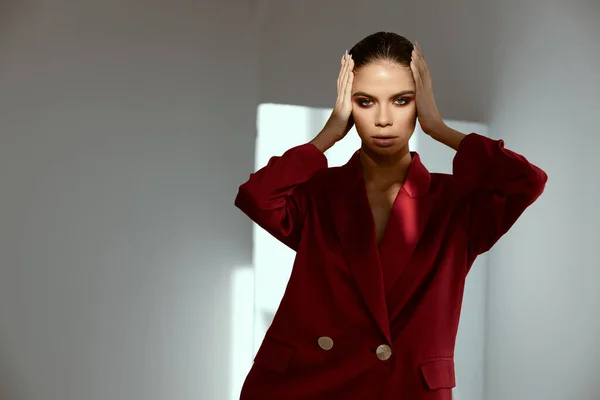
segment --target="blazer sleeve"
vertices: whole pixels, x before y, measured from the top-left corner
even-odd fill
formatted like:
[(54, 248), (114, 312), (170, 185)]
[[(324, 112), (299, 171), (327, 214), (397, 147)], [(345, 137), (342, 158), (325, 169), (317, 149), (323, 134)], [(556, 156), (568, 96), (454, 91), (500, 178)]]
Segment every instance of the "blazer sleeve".
[(465, 206), (465, 224), (469, 240), (469, 251), (471, 259), (487, 251), (505, 234), (521, 215), (543, 192), (548, 176), (543, 170), (532, 164), (523, 156), (505, 148), (503, 140), (493, 140), (472, 132), (463, 139), (453, 160), (453, 176)]
[(307, 196), (303, 186), (317, 171), (328, 166), (327, 159), (323, 153), (310, 142), (290, 149), (280, 156), (275, 156), (270, 159), (266, 166), (251, 174), (249, 180), (240, 186), (234, 204), (252, 220), (283, 243), (294, 250), (297, 248), (307, 207)]

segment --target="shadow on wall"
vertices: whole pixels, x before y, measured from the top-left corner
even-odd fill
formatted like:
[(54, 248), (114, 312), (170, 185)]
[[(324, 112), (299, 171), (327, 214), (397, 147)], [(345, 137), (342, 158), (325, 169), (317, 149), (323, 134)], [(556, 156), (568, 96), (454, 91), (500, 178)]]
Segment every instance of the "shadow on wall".
[(2, 66), (6, 54), (5, 49), (10, 38), (11, 28), (16, 21), (18, 17), (28, 5), (28, 1), (26, 0), (21, 1), (17, 0), (0, 0), (0, 66)]
[(11, 0), (0, 0), (0, 39), (4, 40), (9, 31), (11, 26), (19, 12), (24, 9), (27, 5), (27, 1)]
[[(5, 338), (0, 336), (0, 399), (5, 400), (17, 400), (28, 399), (27, 395), (24, 391), (25, 386), (24, 382), (20, 381), (16, 363), (14, 363), (10, 350), (9, 341)], [(6, 52), (4, 49), (10, 38), (11, 28), (19, 15), (27, 6), (27, 0), (0, 0), (0, 66), (1, 68)]]
[(262, 310), (261, 309), (260, 316), (265, 327), (266, 326), (270, 326), (274, 319), (275, 314), (276, 313), (272, 311)]
[(20, 400), (28, 398), (24, 392), (23, 394), (24, 385), (19, 380), (16, 372), (14, 363), (11, 363), (11, 358), (5, 348), (6, 341), (0, 338), (0, 399), (7, 400)]

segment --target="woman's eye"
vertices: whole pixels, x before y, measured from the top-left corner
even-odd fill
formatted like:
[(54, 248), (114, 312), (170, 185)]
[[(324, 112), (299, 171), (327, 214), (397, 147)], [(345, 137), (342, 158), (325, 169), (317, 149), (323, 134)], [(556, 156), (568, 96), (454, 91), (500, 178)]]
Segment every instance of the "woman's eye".
[[(362, 107), (368, 107), (374, 104), (373, 103), (372, 101), (367, 99), (360, 99), (362, 100), (358, 100), (358, 104)], [(399, 98), (394, 101), (395, 104), (400, 105), (406, 105), (410, 103), (411, 99), (407, 98)]]

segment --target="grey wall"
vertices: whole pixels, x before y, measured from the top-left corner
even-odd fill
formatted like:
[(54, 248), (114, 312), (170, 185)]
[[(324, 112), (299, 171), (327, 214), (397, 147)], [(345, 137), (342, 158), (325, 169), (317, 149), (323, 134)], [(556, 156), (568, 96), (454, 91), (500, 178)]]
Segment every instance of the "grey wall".
[(490, 254), (487, 371), (487, 400), (565, 400), (599, 400), (600, 339), (600, 271), (597, 253), (599, 242), (600, 212), (597, 207), (600, 199), (598, 112), (600, 108), (600, 48), (597, 41), (600, 36), (600, 3), (596, 1), (556, 1), (538, 0), (525, 2), (514, 1), (496, 2), (495, 43), (492, 109), (489, 130), (491, 136), (504, 138), (507, 145), (523, 153), (546, 170), (549, 176), (546, 192)]
[(249, 2), (193, 2), (177, 0), (166, 2), (33, 0), (0, 4), (0, 324), (0, 399), (9, 400), (227, 399), (230, 367), (230, 280), (235, 267), (251, 264), (251, 226), (232, 206), (237, 187), (253, 168), (256, 108), (258, 104), (257, 34)]

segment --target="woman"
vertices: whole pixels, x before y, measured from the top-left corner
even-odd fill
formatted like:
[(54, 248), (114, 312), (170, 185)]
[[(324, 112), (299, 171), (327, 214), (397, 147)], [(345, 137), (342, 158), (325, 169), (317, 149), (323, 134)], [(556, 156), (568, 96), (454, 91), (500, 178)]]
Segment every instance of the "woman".
[[(454, 348), (466, 275), (478, 255), (487, 251), (510, 228), (527, 207), (541, 195), (548, 177), (544, 172), (504, 146), (503, 141), (486, 138), (475, 133), (466, 135), (448, 127), (440, 116), (434, 100), (428, 68), (419, 46), (396, 34), (380, 32), (363, 39), (343, 56), (337, 84), (338, 97), (333, 111), (323, 130), (310, 142), (288, 150), (255, 173), (240, 188), (235, 203), (250, 218), (296, 252), (292, 273), (278, 310), (258, 352), (242, 390), (241, 400), (371, 400), (440, 400), (451, 399), (451, 390), (455, 385)], [(408, 142), (418, 119), (423, 131), (436, 140), (456, 150), (452, 175), (427, 172), (417, 153), (409, 151)], [(346, 135), (354, 123), (363, 143), (345, 166), (329, 169), (323, 153)]]

